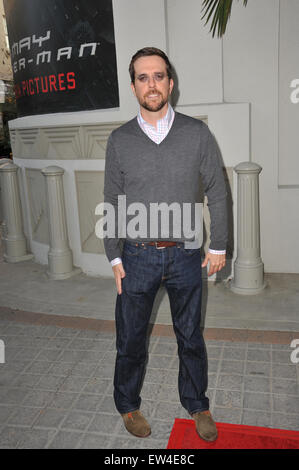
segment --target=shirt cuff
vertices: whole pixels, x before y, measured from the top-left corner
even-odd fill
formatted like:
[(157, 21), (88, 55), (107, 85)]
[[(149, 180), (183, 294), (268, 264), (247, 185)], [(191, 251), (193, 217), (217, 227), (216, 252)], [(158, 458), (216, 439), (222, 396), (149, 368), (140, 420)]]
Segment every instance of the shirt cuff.
[(122, 263), (122, 259), (118, 257), (116, 259), (115, 257), (112, 261), (111, 259), (111, 264), (112, 266)]
[(209, 249), (208, 251), (213, 254), (217, 254), (221, 255), (222, 254), (226, 254), (226, 250), (217, 250)]

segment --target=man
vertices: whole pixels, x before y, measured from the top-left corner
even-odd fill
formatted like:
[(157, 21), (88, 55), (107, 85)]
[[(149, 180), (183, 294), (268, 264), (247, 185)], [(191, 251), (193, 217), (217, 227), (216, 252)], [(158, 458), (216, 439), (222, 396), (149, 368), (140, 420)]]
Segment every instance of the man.
[(169, 296), (173, 325), (178, 344), (179, 366), (178, 386), (181, 403), (195, 420), (197, 432), (204, 440), (211, 441), (217, 439), (217, 430), (209, 409), (209, 401), (205, 394), (207, 389), (207, 360), (204, 340), (200, 329), (202, 284), (201, 269), (209, 264), (209, 276), (225, 267), (227, 232), (226, 193), (223, 173), (214, 138), (206, 125), (201, 121), (173, 111), (168, 101), (173, 88), (172, 69), (167, 56), (160, 50), (152, 47), (139, 50), (132, 58), (129, 69), (132, 90), (140, 106), (139, 115), (111, 133), (107, 145), (104, 192), (105, 202), (113, 205), (118, 213), (118, 196), (125, 195), (127, 203), (142, 202), (147, 209), (154, 203), (180, 204), (198, 202), (199, 177), (201, 176), (207, 197), (211, 220), (211, 241), (209, 250), (202, 265), (200, 248), (186, 248), (184, 236), (177, 238), (171, 233), (166, 241), (160, 226), (159, 237), (152, 239), (150, 228), (145, 236), (135, 239), (126, 235), (122, 251), (120, 238), (105, 238), (104, 243), (107, 256), (112, 265), (118, 294), (116, 304), (117, 353), (114, 380), (114, 396), (116, 408), (122, 415), (126, 429), (135, 436), (146, 437), (152, 432), (150, 426), (140, 411), (140, 393), (145, 370), (146, 352), (146, 336), (154, 299), (160, 285), (164, 283)]

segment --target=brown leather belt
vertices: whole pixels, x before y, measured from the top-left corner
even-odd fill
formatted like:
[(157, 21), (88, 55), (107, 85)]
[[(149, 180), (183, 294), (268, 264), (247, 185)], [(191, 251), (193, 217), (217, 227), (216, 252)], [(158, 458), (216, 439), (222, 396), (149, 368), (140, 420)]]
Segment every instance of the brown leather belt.
[(166, 247), (175, 246), (177, 245), (177, 242), (167, 241), (158, 241), (154, 242), (148, 242), (147, 244), (152, 246), (156, 246), (156, 248), (162, 248)]

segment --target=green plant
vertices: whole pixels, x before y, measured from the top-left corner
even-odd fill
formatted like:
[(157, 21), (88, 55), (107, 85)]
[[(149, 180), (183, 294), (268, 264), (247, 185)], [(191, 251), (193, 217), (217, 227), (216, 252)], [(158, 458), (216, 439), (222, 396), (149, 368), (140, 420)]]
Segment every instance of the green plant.
[[(226, 30), (227, 24), (231, 14), (233, 0), (203, 0), (203, 10), (205, 10), (204, 14), (201, 19), (207, 16), (205, 26), (208, 22), (213, 14), (210, 30), (210, 32), (212, 31), (213, 38), (217, 29), (217, 37), (222, 37)], [(243, 0), (244, 7), (247, 5), (248, 0)]]

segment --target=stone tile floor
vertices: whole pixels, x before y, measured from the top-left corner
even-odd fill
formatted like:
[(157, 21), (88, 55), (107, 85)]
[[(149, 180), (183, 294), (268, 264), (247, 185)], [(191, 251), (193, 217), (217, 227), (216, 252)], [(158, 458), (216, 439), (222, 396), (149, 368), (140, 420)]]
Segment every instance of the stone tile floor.
[[(0, 338), (5, 344), (5, 363), (0, 364), (0, 448), (24, 448), (47, 449), (63, 448), (74, 449), (88, 448), (107, 449), (162, 449), (166, 448), (175, 417), (190, 418), (180, 404), (177, 388), (178, 361), (175, 337), (151, 335), (149, 345), (149, 359), (143, 388), (141, 409), (151, 424), (153, 434), (147, 439), (135, 438), (126, 432), (121, 418), (115, 409), (113, 399), (113, 372), (115, 356), (115, 333), (78, 329), (52, 325), (37, 325), (0, 319)], [(292, 363), (290, 357), (293, 350), (289, 344), (268, 344), (253, 342), (235, 342), (220, 340), (206, 340), (209, 362), (209, 381), (208, 396), (215, 421), (299, 430), (299, 364)]]

